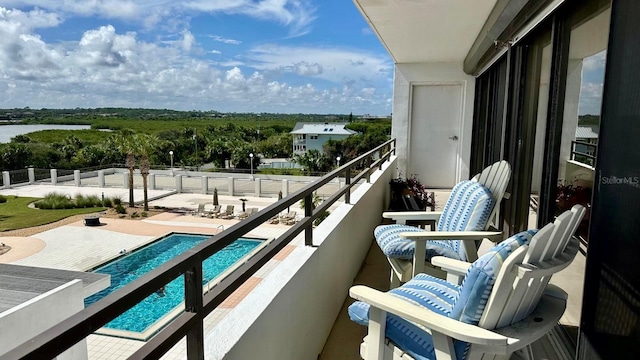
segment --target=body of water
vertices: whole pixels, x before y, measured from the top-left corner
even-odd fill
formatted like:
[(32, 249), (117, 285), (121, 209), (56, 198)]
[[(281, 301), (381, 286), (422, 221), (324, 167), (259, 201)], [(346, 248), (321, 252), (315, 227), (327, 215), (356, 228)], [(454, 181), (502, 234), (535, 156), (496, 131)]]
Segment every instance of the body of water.
[[(149, 272), (169, 260), (198, 244), (210, 238), (210, 235), (173, 234), (93, 271), (96, 273), (109, 274), (111, 278), (111, 284), (108, 288), (85, 299), (85, 305), (88, 306)], [(138, 304), (104, 326), (108, 328), (136, 332), (143, 332), (150, 326), (176, 308), (184, 299), (184, 276), (179, 276), (159, 292), (148, 297)], [(203, 285), (215, 278), (259, 245), (263, 241), (240, 238), (207, 259), (203, 261)]]
[(32, 125), (0, 125), (0, 143), (9, 143), (12, 138), (18, 135), (44, 130), (81, 130), (90, 129), (90, 125), (59, 125), (37, 124)]

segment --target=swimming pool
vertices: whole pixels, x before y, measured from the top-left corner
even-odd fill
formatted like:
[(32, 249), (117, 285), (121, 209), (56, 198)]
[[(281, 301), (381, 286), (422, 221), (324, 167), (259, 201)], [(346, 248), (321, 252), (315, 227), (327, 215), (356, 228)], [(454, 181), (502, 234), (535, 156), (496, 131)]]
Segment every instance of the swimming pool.
[[(174, 233), (158, 240), (149, 245), (94, 270), (95, 273), (110, 274), (112, 283), (110, 287), (85, 299), (85, 307), (89, 306), (109, 294), (135, 280), (165, 262), (211, 237), (210, 235), (202, 235), (180, 234)], [(104, 326), (108, 329), (113, 329), (127, 332), (142, 333), (168, 314), (184, 301), (184, 277), (180, 276), (168, 283), (163, 292), (159, 292), (148, 297), (138, 304)], [(203, 262), (203, 286), (215, 278), (262, 243), (260, 240), (241, 238), (210, 257)]]

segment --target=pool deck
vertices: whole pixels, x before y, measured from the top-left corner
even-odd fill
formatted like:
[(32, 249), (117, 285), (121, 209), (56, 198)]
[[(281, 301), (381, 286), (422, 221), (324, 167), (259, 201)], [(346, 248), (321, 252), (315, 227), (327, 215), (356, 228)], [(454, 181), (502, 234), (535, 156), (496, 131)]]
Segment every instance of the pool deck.
[[(92, 269), (105, 262), (119, 256), (122, 250), (130, 251), (142, 246), (163, 235), (173, 232), (205, 234), (213, 235), (238, 222), (238, 220), (226, 220), (190, 215), (203, 202), (206, 210), (212, 209), (212, 196), (203, 194), (153, 194), (161, 197), (148, 203), (150, 207), (158, 206), (177, 210), (166, 212), (140, 220), (100, 218), (101, 226), (85, 226), (82, 220), (63, 225), (29, 236), (22, 237), (18, 236), (4, 237), (0, 234), (0, 240), (11, 247), (10, 251), (0, 256), (0, 263), (5, 263), (70, 270), (85, 271)], [(209, 331), (267, 276), (284, 259), (299, 246), (303, 246), (303, 241), (296, 239), (265, 265), (205, 319), (205, 334)], [(100, 360), (120, 359), (130, 355), (142, 346), (143, 342), (134, 340), (98, 335), (90, 335), (87, 339), (89, 358)], [(274, 238), (284, 233), (290, 226), (277, 224), (273, 225), (265, 223), (243, 236), (261, 238)], [(51, 191), (42, 189), (42, 185), (32, 185), (14, 189), (0, 190), (0, 195), (35, 196)], [(242, 196), (247, 199), (246, 208), (257, 207), (259, 210), (277, 201), (277, 198), (261, 198)], [(165, 359), (183, 359), (185, 355), (185, 344), (183, 339), (162, 358)], [(241, 209), (242, 203), (240, 197), (219, 196), (219, 203), (223, 205), (234, 205), (237, 214)], [(91, 193), (96, 193), (96, 188), (71, 187), (65, 186), (64, 191), (72, 195), (91, 189)], [(109, 189), (97, 189), (98, 194), (105, 191), (105, 196), (109, 196)], [(61, 187), (56, 187), (57, 192), (61, 192)], [(136, 195), (141, 196), (141, 191), (137, 191)]]

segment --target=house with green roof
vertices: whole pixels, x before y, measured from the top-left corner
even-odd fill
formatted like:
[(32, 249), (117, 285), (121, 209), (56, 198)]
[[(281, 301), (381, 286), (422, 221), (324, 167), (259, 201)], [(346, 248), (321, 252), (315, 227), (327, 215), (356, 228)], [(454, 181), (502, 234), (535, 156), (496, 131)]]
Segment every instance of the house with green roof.
[(294, 128), (290, 133), (293, 134), (293, 154), (302, 154), (309, 150), (315, 149), (321, 151), (324, 144), (329, 140), (342, 140), (358, 132), (346, 128), (347, 123), (297, 123)]

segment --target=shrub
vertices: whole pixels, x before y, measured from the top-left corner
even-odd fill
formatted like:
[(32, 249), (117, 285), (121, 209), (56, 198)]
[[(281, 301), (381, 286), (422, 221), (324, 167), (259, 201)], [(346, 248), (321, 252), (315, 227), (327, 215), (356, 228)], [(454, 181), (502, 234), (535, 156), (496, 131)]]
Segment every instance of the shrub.
[(105, 197), (102, 206), (107, 207), (113, 207), (113, 203), (111, 198), (107, 197)]
[(5, 203), (7, 202), (7, 198), (3, 195), (0, 195), (0, 203)]
[(43, 209), (69, 209), (74, 207), (74, 204), (71, 199), (67, 196), (63, 194), (56, 193), (50, 193), (46, 195), (43, 199), (38, 201), (34, 204), (36, 208)]
[(117, 206), (122, 204), (122, 199), (120, 197), (114, 196), (112, 201), (113, 205), (117, 207)]
[(124, 206), (120, 203), (114, 207), (117, 213), (120, 214), (126, 214), (126, 210)]
[(137, 212), (133, 212), (130, 216), (132, 218), (138, 218), (140, 216)]
[(145, 217), (149, 217), (148, 216), (147, 212), (141, 212), (140, 216), (141, 214), (141, 216), (147, 218)]
[(95, 195), (87, 195), (77, 194), (75, 199), (75, 203), (77, 207), (84, 208), (90, 207), (101, 206), (101, 201), (99, 197)]

